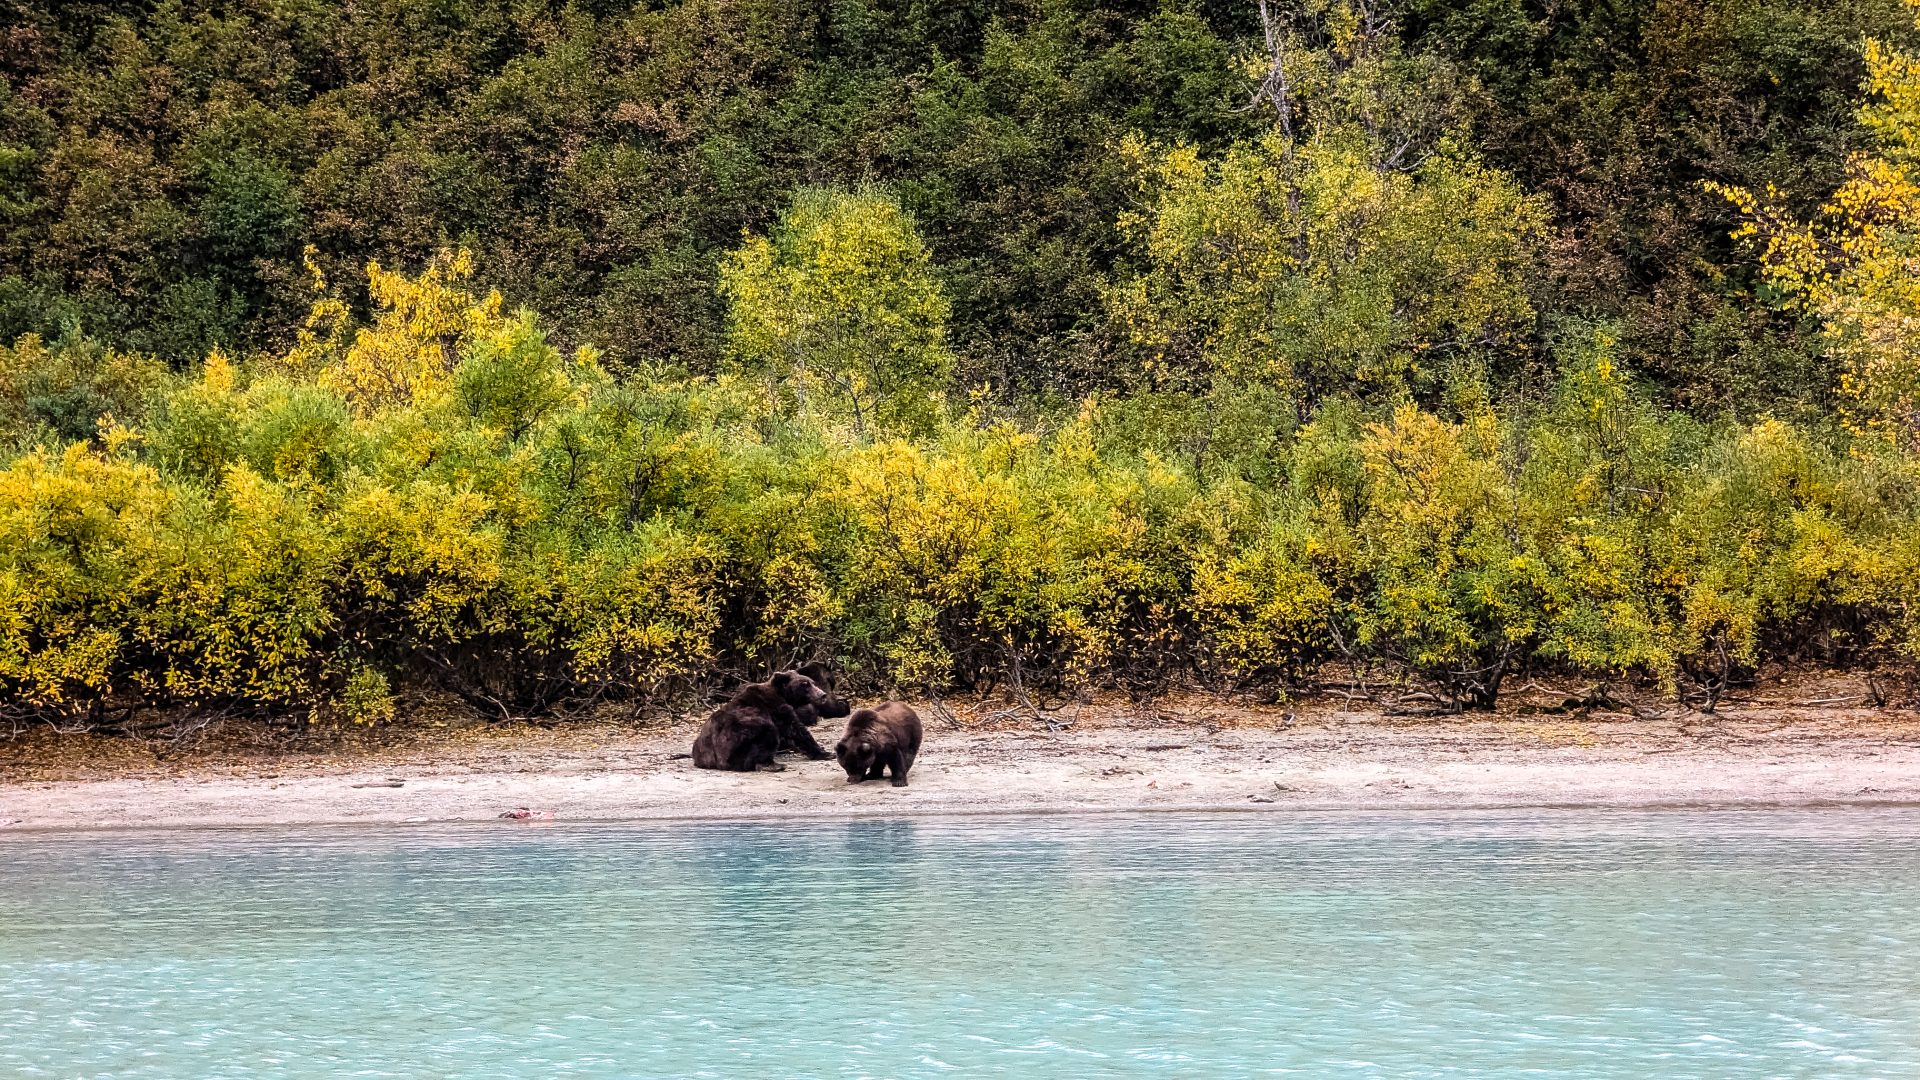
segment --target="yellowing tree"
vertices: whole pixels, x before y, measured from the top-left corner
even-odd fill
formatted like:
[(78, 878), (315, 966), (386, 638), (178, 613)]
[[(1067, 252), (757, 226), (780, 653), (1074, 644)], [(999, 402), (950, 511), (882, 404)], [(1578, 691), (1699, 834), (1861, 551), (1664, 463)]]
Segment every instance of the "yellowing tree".
[[(325, 299), (318, 303), (290, 359), (290, 366), (318, 366), (321, 384), (338, 391), (367, 412), (391, 405), (423, 403), (452, 389), (454, 373), (468, 345), (490, 337), (513, 336), (520, 322), (502, 315), (502, 297), (495, 291), (479, 297), (469, 287), (474, 262), (465, 249), (437, 256), (417, 278), (386, 269), (376, 262), (368, 265), (369, 288), (375, 311), (373, 323), (354, 332), (350, 342), (343, 342), (346, 310), (337, 300)], [(316, 274), (315, 285), (324, 291), (325, 281)]]
[[(1841, 363), (1840, 390), (1850, 403), (1844, 413), (1854, 431), (1920, 449), (1920, 58), (1870, 39), (1866, 45), (1868, 101), (1859, 109), (1859, 119), (1876, 140), (1874, 151), (1854, 154), (1848, 162), (1848, 178), (1809, 222), (1800, 220), (1782, 207), (1782, 193), (1770, 186), (1760, 195), (1739, 187), (1708, 185), (1736, 204), (1745, 220), (1733, 235), (1758, 247), (1767, 280), (1785, 293), (1789, 306), (1819, 318), (1832, 355)], [(1919, 12), (1920, 2), (1907, 0)]]
[(936, 413), (935, 396), (944, 389), (953, 367), (944, 332), (951, 307), (932, 271), (929, 256), (908, 215), (891, 200), (878, 194), (815, 189), (801, 192), (768, 237), (750, 237), (722, 266), (722, 290), (731, 302), (730, 352), (740, 368), (781, 380), (801, 405), (814, 401), (844, 411), (862, 434), (873, 427), (922, 431)]

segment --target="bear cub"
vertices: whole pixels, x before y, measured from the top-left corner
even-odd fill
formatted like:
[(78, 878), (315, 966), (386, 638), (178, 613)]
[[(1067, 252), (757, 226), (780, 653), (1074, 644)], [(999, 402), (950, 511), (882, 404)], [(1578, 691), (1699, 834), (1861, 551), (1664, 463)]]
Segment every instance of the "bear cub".
[(794, 671), (780, 671), (767, 682), (745, 685), (706, 721), (693, 746), (692, 761), (697, 768), (736, 771), (781, 770), (774, 757), (784, 743), (803, 747), (811, 745), (818, 757), (826, 757), (802, 722), (800, 710), (805, 709), (815, 723), (823, 707), (832, 710), (834, 700), (809, 677)]
[(836, 746), (836, 756), (847, 774), (848, 784), (882, 778), (890, 769), (892, 786), (904, 787), (921, 743), (922, 725), (917, 713), (903, 702), (890, 701), (871, 709), (863, 709), (853, 712), (848, 722), (845, 735)]

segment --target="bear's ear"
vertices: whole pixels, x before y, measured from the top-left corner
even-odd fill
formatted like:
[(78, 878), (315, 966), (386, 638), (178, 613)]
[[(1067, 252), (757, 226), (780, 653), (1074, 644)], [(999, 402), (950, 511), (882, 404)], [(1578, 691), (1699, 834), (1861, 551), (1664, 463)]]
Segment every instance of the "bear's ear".
[(861, 753), (870, 753), (872, 750), (872, 743), (863, 740), (859, 745), (859, 749)]
[(771, 679), (771, 685), (777, 690), (784, 691), (792, 682), (795, 674), (791, 671), (781, 671), (774, 674)]

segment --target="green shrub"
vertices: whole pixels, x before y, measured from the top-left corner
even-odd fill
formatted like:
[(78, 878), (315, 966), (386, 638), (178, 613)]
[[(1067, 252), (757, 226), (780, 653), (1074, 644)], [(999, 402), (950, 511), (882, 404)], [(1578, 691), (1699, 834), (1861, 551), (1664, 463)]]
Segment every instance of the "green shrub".
[[(1332, 659), (1388, 668), (1432, 687), (1450, 708), (1491, 707), (1512, 675), (1545, 669), (1664, 682), (1706, 706), (1768, 659), (1920, 659), (1920, 536), (1915, 462), (1897, 450), (1771, 420), (1707, 425), (1653, 407), (1618, 367), (1605, 329), (1572, 346), (1549, 401), (1502, 412), (1463, 392), (1451, 418), (1404, 403), (1389, 411), (1333, 396), (1301, 423), (1290, 396), (1254, 386), (1095, 400), (1022, 426), (978, 413), (929, 419), (924, 438), (880, 437), (826, 408), (795, 411), (755, 382), (641, 371), (616, 379), (584, 353), (565, 361), (530, 317), (450, 286), (440, 270), (423, 279), (381, 278), (382, 295), (419, 318), (377, 311), (369, 331), (303, 339), (289, 355), (238, 365), (215, 353), (198, 371), (160, 381), (140, 424), (97, 418), (89, 439), (19, 451), (0, 470), (0, 686), (16, 715), (100, 716), (107, 709), (178, 704), (379, 721), (421, 690), (452, 691), (499, 717), (657, 693), (729, 671), (832, 657), (869, 688), (1011, 687), (1035, 705), (1109, 686), (1147, 695), (1190, 682), (1280, 692)], [(70, 358), (29, 344), (11, 354), (65, 372)], [(442, 363), (452, 327), (458, 362)]]

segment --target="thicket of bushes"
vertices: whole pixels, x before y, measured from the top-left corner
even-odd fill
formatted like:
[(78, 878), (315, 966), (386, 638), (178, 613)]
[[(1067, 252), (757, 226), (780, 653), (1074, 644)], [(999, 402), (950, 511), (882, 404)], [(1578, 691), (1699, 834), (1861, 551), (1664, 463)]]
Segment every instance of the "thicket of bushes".
[[(73, 311), (6, 280), (0, 292), (65, 329), (0, 346), (0, 716), (116, 726), (143, 709), (217, 709), (363, 721), (394, 716), (409, 694), (453, 691), (490, 716), (540, 715), (608, 700), (668, 700), (697, 685), (804, 659), (833, 659), (864, 689), (1008, 688), (1041, 703), (1108, 687), (1149, 694), (1184, 685), (1283, 692), (1340, 663), (1364, 677), (1421, 685), (1450, 708), (1490, 707), (1515, 675), (1544, 670), (1646, 681), (1707, 707), (1765, 660), (1907, 666), (1920, 657), (1920, 260), (1920, 58), (1875, 40), (1864, 51), (1869, 97), (1848, 134), (1867, 149), (1797, 173), (1834, 177), (1839, 189), (1810, 225), (1781, 191), (1695, 183), (1754, 245), (1741, 257), (1774, 306), (1721, 294), (1722, 313), (1791, 337), (1795, 377), (1733, 409), (1682, 412), (1670, 370), (1642, 385), (1628, 368), (1651, 347), (1634, 316), (1567, 305), (1565, 207), (1476, 147), (1475, 102), (1491, 91), (1438, 52), (1412, 50), (1371, 2), (1299, 4), (1226, 69), (1215, 37), (1195, 92), (1210, 111), (1229, 85), (1253, 103), (1207, 140), (1145, 123), (1100, 126), (1098, 200), (1054, 189), (1101, 240), (1049, 247), (1011, 215), (1002, 253), (1025, 267), (1081, 258), (1047, 320), (995, 337), (981, 303), (994, 290), (946, 213), (998, 205), (961, 185), (923, 219), (913, 184), (795, 188), (772, 226), (674, 271), (672, 255), (608, 327), (699, 308), (699, 361), (636, 335), (609, 361), (591, 346), (557, 349), (538, 317), (475, 283), (514, 277), (456, 247), (407, 272), (369, 264), (364, 282), (328, 283), (334, 258), (309, 245), (304, 275), (273, 261), (274, 311), (301, 295), (307, 315), (239, 352), (172, 364), (89, 336)], [(1166, 9), (1167, 46), (1199, 39), (1197, 16)], [(1034, 43), (1000, 25), (994, 50)], [(221, 169), (252, 159), (209, 146)]]
[[(218, 354), (182, 378), (102, 350), (25, 341), (0, 356), (15, 456), (0, 473), (0, 683), (15, 718), (55, 715), (107, 723), (141, 704), (237, 705), (298, 715), (388, 716), (407, 689), (451, 689), (498, 716), (667, 692), (718, 671), (830, 655), (868, 686), (977, 687), (1017, 678), (1029, 693), (1177, 686), (1287, 688), (1333, 660), (1419, 677), (1457, 706), (1491, 705), (1505, 678), (1542, 666), (1655, 679), (1709, 699), (1764, 656), (1904, 662), (1920, 644), (1920, 474), (1909, 456), (1842, 449), (1783, 421), (1707, 424), (1646, 404), (1615, 364), (1604, 332), (1578, 343), (1550, 400), (1510, 415), (1470, 404), (1453, 420), (1406, 404), (1385, 414), (1331, 401), (1306, 423), (1234, 424), (1176, 394), (1097, 400), (1041, 431), (975, 411), (949, 415), (920, 440), (873, 435), (778, 399), (750, 378), (608, 377), (589, 351), (565, 358), (546, 343), (533, 317), (465, 291), (457, 258), (416, 279), (376, 272), (379, 317), (350, 334), (324, 303), (292, 352), (239, 366)], [(94, 437), (61, 444), (76, 400), (106, 406)]]

